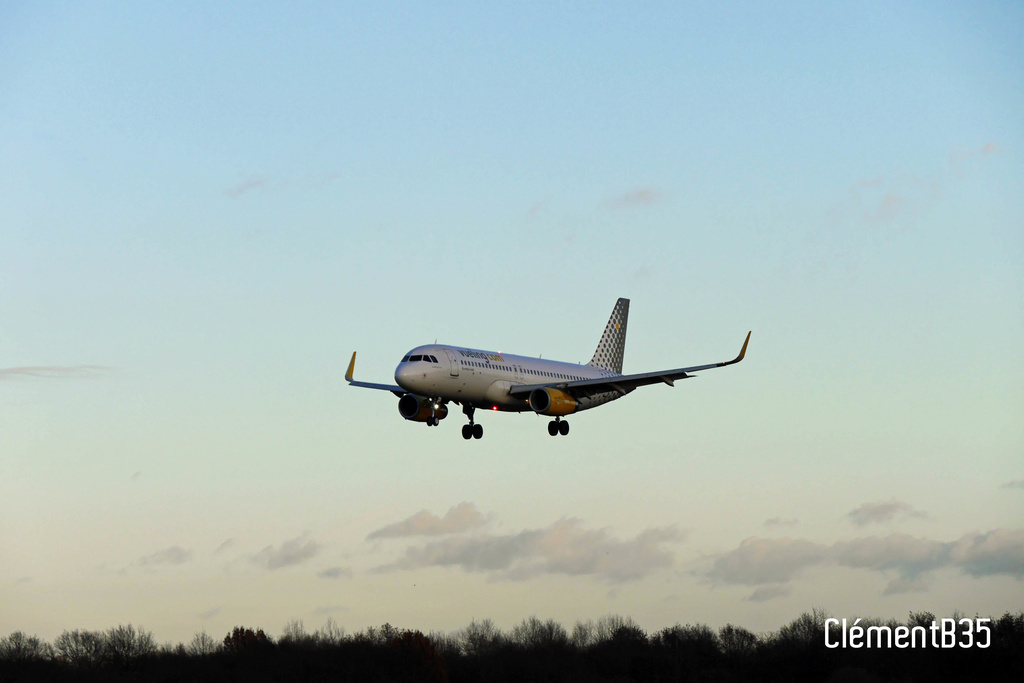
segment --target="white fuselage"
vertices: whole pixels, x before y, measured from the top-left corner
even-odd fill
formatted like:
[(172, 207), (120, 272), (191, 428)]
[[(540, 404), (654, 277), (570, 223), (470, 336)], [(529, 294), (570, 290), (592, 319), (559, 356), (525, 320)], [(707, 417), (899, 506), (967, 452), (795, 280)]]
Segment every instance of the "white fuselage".
[[(617, 373), (588, 365), (576, 364), (454, 346), (433, 344), (417, 347), (409, 352), (397, 366), (394, 377), (397, 385), (409, 392), (421, 396), (452, 401), (478, 408), (519, 412), (531, 409), (527, 400), (509, 395), (509, 389), (515, 385), (541, 385), (557, 387), (561, 382), (616, 377)], [(625, 392), (605, 392), (580, 397), (576, 411), (592, 408), (624, 395)]]

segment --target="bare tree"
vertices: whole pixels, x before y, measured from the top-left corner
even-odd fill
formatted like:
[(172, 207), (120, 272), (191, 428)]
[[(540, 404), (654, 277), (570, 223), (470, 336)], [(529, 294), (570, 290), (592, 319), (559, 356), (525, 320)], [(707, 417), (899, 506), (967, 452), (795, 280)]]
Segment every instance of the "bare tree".
[(152, 633), (141, 628), (136, 628), (131, 624), (113, 627), (106, 633), (105, 654), (109, 660), (124, 665), (153, 654), (157, 651), (157, 646)]
[(321, 628), (316, 631), (313, 637), (315, 642), (320, 646), (334, 647), (340, 644), (344, 641), (346, 636), (344, 628), (339, 626), (333, 618), (329, 617)]
[(750, 631), (744, 628), (728, 624), (719, 630), (719, 638), (722, 650), (726, 656), (734, 658), (748, 656), (755, 652), (758, 642), (758, 637)]
[(811, 612), (802, 614), (792, 622), (779, 629), (777, 636), (779, 640), (806, 645), (812, 645), (824, 642), (825, 624), (830, 615), (826, 609), (815, 607)]
[(102, 661), (105, 644), (105, 638), (101, 632), (76, 630), (62, 632), (55, 640), (53, 644), (55, 658), (77, 668), (95, 665)]
[(460, 634), (463, 652), (468, 656), (474, 657), (486, 655), (501, 645), (504, 639), (500, 631), (495, 625), (491, 619), (485, 619), (478, 621), (474, 619)]
[(53, 651), (50, 645), (35, 636), (28, 636), (19, 630), (0, 640), (0, 661), (16, 662), (49, 660), (53, 656)]
[(302, 646), (311, 645), (315, 642), (314, 637), (306, 632), (302, 620), (291, 620), (286, 625), (282, 635), (278, 642), (282, 645)]
[(564, 646), (568, 644), (568, 634), (560, 624), (551, 619), (542, 622), (536, 616), (532, 616), (514, 627), (511, 634), (511, 640), (518, 645), (528, 648), (541, 647)]
[(590, 620), (584, 622), (578, 620), (575, 624), (570, 639), (570, 644), (578, 650), (584, 650), (598, 643), (597, 632), (594, 622)]
[(214, 638), (208, 634), (205, 630), (195, 633), (187, 648), (187, 653), (192, 656), (201, 657), (213, 654), (218, 650), (218, 645)]

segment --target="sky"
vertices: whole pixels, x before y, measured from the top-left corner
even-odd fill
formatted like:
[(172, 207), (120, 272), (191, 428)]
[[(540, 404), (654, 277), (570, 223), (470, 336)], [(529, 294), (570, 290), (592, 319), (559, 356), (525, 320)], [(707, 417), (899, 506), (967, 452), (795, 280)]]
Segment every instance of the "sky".
[[(1024, 608), (1024, 51), (1024, 7), (1017, 3), (402, 3), (7, 2), (0, 5), (0, 638), (18, 629), (50, 640), (64, 630), (140, 624), (163, 643), (250, 626), (276, 635), (293, 619), (312, 631), (331, 619), (351, 632), (379, 624), (448, 632), (487, 617), (506, 630), (530, 616), (571, 624), (618, 613), (653, 631), (682, 622), (772, 630), (817, 606), (838, 617), (905, 617), (909, 611), (995, 615)], [(435, 429), (400, 419), (394, 395), (346, 386), (343, 373), (357, 350), (356, 378), (387, 383), (407, 350), (432, 341), (587, 363), (618, 296), (631, 299), (624, 372), (640, 372), (729, 360), (753, 330), (745, 362), (669, 386), (653, 386), (571, 419), (571, 436), (549, 438), (545, 419), (531, 414), (479, 414), (485, 438), (464, 442), (457, 409)]]

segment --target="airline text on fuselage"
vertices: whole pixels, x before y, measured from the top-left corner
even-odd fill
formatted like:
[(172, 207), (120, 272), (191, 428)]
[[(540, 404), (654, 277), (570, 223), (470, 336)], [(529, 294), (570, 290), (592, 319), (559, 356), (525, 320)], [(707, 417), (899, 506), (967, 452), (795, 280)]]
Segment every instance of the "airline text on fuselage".
[(504, 363), (504, 359), (500, 356), (496, 354), (491, 354), (463, 349), (457, 349), (462, 356), (471, 358)]

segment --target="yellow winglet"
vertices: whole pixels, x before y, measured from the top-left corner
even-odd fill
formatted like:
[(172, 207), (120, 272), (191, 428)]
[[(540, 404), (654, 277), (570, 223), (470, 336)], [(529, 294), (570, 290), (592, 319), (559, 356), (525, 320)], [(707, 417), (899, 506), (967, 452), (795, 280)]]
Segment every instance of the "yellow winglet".
[(748, 331), (748, 334), (743, 345), (740, 353), (736, 360), (736, 362), (742, 361), (745, 355), (751, 334), (751, 331)]
[(345, 376), (346, 381), (351, 382), (353, 381), (354, 366), (356, 358), (356, 352), (353, 352), (352, 357)]

